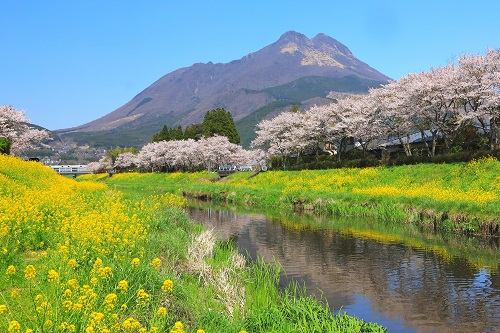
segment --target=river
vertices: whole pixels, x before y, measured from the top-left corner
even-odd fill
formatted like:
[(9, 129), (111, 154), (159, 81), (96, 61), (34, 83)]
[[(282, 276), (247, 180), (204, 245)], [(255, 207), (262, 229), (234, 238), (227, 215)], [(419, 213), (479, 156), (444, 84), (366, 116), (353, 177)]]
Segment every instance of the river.
[[(333, 311), (344, 311), (348, 314), (370, 322), (376, 322), (388, 328), (388, 332), (500, 332), (500, 272), (498, 263), (498, 239), (478, 240), (467, 238), (452, 239), (445, 237), (418, 238), (414, 229), (384, 233), (370, 228), (371, 222), (344, 218), (289, 215), (285, 217), (252, 212), (238, 212), (233, 208), (212, 207), (193, 203), (189, 209), (191, 218), (204, 224), (206, 228), (212, 229), (220, 240), (233, 240), (241, 253), (247, 254), (252, 258), (259, 256), (270, 262), (276, 259), (287, 274), (281, 280), (294, 279), (305, 282), (308, 291), (325, 297)], [(468, 257), (454, 254), (451, 247), (438, 245), (442, 243), (461, 248), (464, 243), (471, 243), (471, 249), (484, 248)], [(403, 234), (408, 233), (409, 243), (401, 239)], [(421, 246), (427, 242), (429, 246)]]

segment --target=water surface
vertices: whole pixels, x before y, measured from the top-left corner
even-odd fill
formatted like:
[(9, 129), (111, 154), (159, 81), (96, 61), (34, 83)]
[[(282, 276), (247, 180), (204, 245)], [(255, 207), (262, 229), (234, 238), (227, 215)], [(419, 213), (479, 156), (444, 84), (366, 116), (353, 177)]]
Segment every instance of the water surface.
[[(484, 246), (484, 251), (469, 257), (450, 254), (454, 250), (431, 242), (428, 248), (420, 244), (434, 238), (425, 238), (416, 246), (417, 235), (414, 229), (399, 231), (398, 236), (369, 229), (370, 221), (354, 221), (332, 217), (323, 218), (320, 227), (316, 218), (308, 217), (279, 218), (257, 213), (237, 213), (227, 208), (191, 207), (189, 211), (191, 218), (201, 222), (208, 228), (214, 230), (220, 240), (233, 239), (241, 253), (248, 254), (253, 258), (260, 256), (270, 262), (276, 259), (286, 272), (286, 279), (297, 279), (305, 282), (308, 291), (325, 297), (333, 311), (343, 310), (348, 314), (370, 322), (376, 322), (388, 328), (389, 332), (500, 332), (500, 274), (496, 255), (498, 251), (498, 240), (445, 239), (444, 242), (459, 247), (465, 242), (473, 242), (471, 249)], [(410, 243), (401, 240), (401, 233), (407, 233)], [(361, 230), (355, 225), (364, 225), (365, 229)], [(484, 252), (485, 258), (479, 257)]]

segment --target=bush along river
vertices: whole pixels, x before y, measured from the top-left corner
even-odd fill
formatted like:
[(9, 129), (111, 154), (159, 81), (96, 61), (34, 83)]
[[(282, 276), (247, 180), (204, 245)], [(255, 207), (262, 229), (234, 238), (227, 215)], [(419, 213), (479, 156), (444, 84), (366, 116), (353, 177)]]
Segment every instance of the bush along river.
[(436, 233), (413, 225), (373, 222), (368, 219), (327, 217), (270, 211), (255, 212), (241, 207), (219, 206), (192, 200), (188, 211), (192, 219), (201, 222), (209, 229), (213, 229), (219, 239), (233, 241), (241, 253), (251, 258), (261, 257), (270, 262), (278, 262), (283, 269), (282, 284), (286, 285), (291, 278), (306, 284), (307, 291), (326, 298), (333, 312), (341, 311), (369, 322), (375, 322), (387, 327), (389, 332), (500, 332), (500, 255), (498, 237), (478, 238)]

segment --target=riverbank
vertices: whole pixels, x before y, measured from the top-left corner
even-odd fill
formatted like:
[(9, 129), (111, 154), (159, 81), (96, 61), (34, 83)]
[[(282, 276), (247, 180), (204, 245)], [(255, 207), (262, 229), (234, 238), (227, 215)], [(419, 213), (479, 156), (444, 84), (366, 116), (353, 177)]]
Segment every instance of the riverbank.
[(343, 216), (368, 216), (376, 219), (401, 223), (411, 223), (431, 229), (448, 231), (465, 234), (498, 236), (500, 221), (500, 162), (492, 157), (466, 163), (448, 164), (425, 164), (390, 167), (373, 167), (358, 169), (345, 169), (290, 171), (276, 171), (261, 173), (251, 178), (249, 174), (239, 173), (215, 182), (201, 181), (179, 184), (185, 197), (204, 198), (216, 201), (300, 211), (304, 210)]
[[(163, 185), (155, 181), (166, 175), (123, 174), (107, 179), (110, 185), (91, 181), (76, 181), (62, 177), (39, 163), (24, 161), (0, 154), (0, 229), (1, 251), (0, 270), (5, 273), (0, 276), (0, 331), (69, 332), (251, 332), (273, 331), (384, 332), (384, 328), (343, 314), (331, 315), (327, 304), (306, 294), (303, 288), (293, 284), (283, 290), (279, 289), (279, 265), (266, 265), (258, 260), (250, 265), (227, 243), (216, 242), (211, 234), (187, 218), (183, 210), (184, 199), (176, 194), (166, 193)], [(186, 184), (198, 183), (202, 174), (169, 175), (170, 188), (176, 188), (181, 180)], [(121, 183), (120, 192), (114, 190), (113, 182), (128, 178), (133, 181)], [(100, 179), (100, 175), (86, 178)]]

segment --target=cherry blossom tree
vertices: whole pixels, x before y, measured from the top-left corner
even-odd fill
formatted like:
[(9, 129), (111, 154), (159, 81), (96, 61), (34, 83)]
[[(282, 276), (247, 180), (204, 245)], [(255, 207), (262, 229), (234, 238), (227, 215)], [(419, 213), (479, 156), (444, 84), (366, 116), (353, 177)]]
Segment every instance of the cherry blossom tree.
[(365, 158), (370, 145), (376, 139), (384, 135), (384, 128), (382, 125), (376, 105), (373, 103), (373, 99), (368, 95), (351, 95), (339, 100), (337, 107), (338, 113), (342, 116), (341, 121), (345, 129), (345, 136), (347, 137), (354, 138), (363, 151), (363, 155)]
[(86, 170), (93, 173), (103, 173), (113, 168), (112, 159), (108, 156), (103, 156), (99, 161), (90, 163), (86, 165)]
[(401, 87), (404, 83), (400, 80), (398, 81), (394, 81), (375, 89), (370, 89), (369, 94), (370, 98), (374, 104), (375, 112), (378, 114), (381, 125), (385, 130), (383, 136), (389, 139), (392, 137), (398, 139), (402, 146), (406, 155), (412, 156), (411, 147), (410, 135), (413, 129), (412, 114), (405, 105), (400, 103), (400, 95)]
[(341, 120), (335, 110), (335, 104), (319, 106), (315, 105), (304, 112), (304, 122), (303, 127), (305, 132), (302, 136), (303, 143), (308, 145), (308, 147), (314, 151), (318, 152), (321, 150), (327, 150), (325, 145), (331, 141), (334, 134), (335, 125)]
[(463, 119), (476, 118), (481, 125), (483, 130), (488, 136), (490, 140), (491, 149), (495, 149), (500, 148), (500, 55), (500, 50), (488, 49), (484, 55), (470, 55), (464, 54), (458, 58), (458, 79), (456, 80), (457, 90), (456, 88), (457, 98), (461, 103), (465, 115)]
[(131, 152), (126, 152), (118, 155), (116, 158), (114, 165), (115, 168), (119, 169), (134, 168), (138, 166), (139, 162), (138, 156), (135, 154)]
[(257, 126), (258, 130), (256, 131), (257, 137), (251, 143), (251, 148), (256, 149), (262, 149), (266, 151), (270, 154), (280, 156), (282, 160), (284, 170), (286, 167), (286, 160), (289, 155), (293, 153), (299, 154), (309, 144), (305, 139), (304, 127), (303, 127), (305, 119), (303, 114), (299, 112), (294, 112), (286, 111), (279, 114), (273, 119), (261, 121)]
[(137, 164), (143, 169), (149, 171), (175, 171), (179, 170), (186, 171), (202, 170), (203, 169), (214, 170), (223, 165), (233, 164), (240, 165), (243, 163), (247, 164), (253, 158), (253, 154), (244, 150), (241, 146), (229, 142), (228, 138), (223, 136), (216, 135), (208, 138), (203, 137), (197, 141), (191, 139), (185, 140), (163, 141), (150, 143), (144, 146), (139, 153), (136, 159)]
[(44, 130), (39, 130), (29, 126), (30, 120), (24, 117), (25, 111), (19, 111), (10, 106), (2, 105), (4, 106), (0, 106), (0, 137), (8, 139), (10, 147), (11, 154), (18, 155), (27, 150), (35, 148), (42, 145), (42, 141), (50, 138), (49, 132)]

